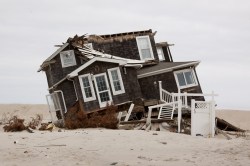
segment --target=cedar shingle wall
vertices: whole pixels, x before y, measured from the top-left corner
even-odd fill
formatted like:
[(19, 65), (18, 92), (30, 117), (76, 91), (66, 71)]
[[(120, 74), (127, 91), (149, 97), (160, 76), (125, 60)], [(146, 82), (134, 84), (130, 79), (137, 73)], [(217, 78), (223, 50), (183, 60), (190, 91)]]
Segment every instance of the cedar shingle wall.
[[(103, 51), (108, 54), (125, 58), (140, 60), (140, 57), (137, 45), (136, 38), (132, 38), (130, 39), (123, 39), (122, 41), (116, 40), (111, 41), (107, 42), (103, 42), (97, 43), (99, 42), (92, 43), (94, 49), (99, 51)], [(155, 58), (155, 60), (159, 60), (156, 49), (154, 37), (150, 35), (150, 40), (152, 48), (153, 53)]]
[[(178, 93), (178, 89), (177, 86), (173, 72), (167, 72), (169, 73), (165, 73), (147, 77), (139, 79), (139, 83), (141, 87), (142, 94), (145, 99), (159, 99), (159, 82), (157, 81), (162, 81), (162, 88), (166, 90), (171, 93), (174, 92), (174, 93)], [(183, 89), (180, 91), (183, 92), (185, 91), (189, 93), (202, 93), (202, 91), (200, 85), (194, 87)], [(194, 99), (200, 100), (204, 100), (204, 97), (194, 97)], [(192, 98), (189, 98), (189, 102), (190, 100)]]
[[(141, 97), (140, 88), (137, 78), (137, 74), (135, 69), (133, 68), (127, 68), (126, 71), (127, 74), (124, 74), (124, 71), (122, 67), (120, 67), (120, 71), (122, 76), (123, 81), (125, 90), (125, 93), (117, 95), (113, 95), (108, 75), (107, 70), (107, 69), (114, 68), (119, 66), (119, 64), (103, 62), (94, 62), (92, 65), (84, 69), (83, 71), (79, 72), (79, 75), (88, 74), (88, 73), (92, 73), (93, 75), (105, 72), (107, 76), (112, 97), (114, 105), (115, 104), (117, 104), (122, 103), (127, 101), (131, 101), (137, 98)], [(97, 94), (95, 94), (97, 99), (94, 101), (85, 102), (83, 103), (85, 111), (90, 111), (94, 110), (99, 109), (99, 104), (97, 96)], [(74, 78), (79, 98), (83, 101), (83, 98), (81, 89), (78, 77)], [(94, 86), (94, 81), (93, 84)], [(95, 85), (94, 88), (95, 90)]]

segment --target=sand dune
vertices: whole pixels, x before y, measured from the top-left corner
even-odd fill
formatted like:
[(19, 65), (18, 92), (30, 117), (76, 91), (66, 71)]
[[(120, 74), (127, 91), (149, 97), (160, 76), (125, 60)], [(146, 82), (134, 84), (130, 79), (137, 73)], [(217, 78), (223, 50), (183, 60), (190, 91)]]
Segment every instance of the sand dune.
[[(75, 165), (94, 166), (99, 165), (134, 166), (138, 165), (163, 166), (168, 165), (176, 166), (183, 165), (187, 166), (200, 165), (233, 165), (250, 165), (250, 137), (235, 138), (231, 140), (227, 140), (224, 138), (214, 138), (192, 137), (187, 135), (168, 132), (133, 130), (118, 130), (96, 129), (63, 130), (59, 133), (57, 128), (51, 132), (35, 130), (35, 133), (29, 133), (25, 131), (13, 133), (8, 133), (0, 131), (1, 144), (0, 145), (0, 157), (1, 165), (23, 165), (27, 166), (32, 165), (58, 165), (62, 166)], [(48, 110), (46, 105), (0, 105), (0, 117), (8, 112), (15, 112), (21, 117), (29, 118), (37, 113), (49, 118)], [(249, 121), (242, 123), (246, 116), (250, 117), (250, 112), (233, 114), (232, 112), (218, 111), (218, 116), (222, 117), (226, 120), (231, 117), (230, 121), (243, 127), (249, 125)], [(15, 140), (18, 143), (14, 144)]]

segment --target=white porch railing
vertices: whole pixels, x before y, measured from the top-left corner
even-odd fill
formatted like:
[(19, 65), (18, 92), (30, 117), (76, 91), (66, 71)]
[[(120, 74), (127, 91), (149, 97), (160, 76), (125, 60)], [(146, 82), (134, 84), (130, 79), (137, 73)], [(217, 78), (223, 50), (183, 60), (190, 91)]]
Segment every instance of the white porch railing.
[[(173, 102), (177, 102), (178, 100), (178, 94), (180, 93), (171, 93), (167, 91), (162, 88), (162, 83), (163, 82), (159, 81), (159, 86), (160, 96), (160, 100), (163, 102), (169, 103)], [(187, 94), (186, 92), (182, 94), (185, 94), (180, 96), (180, 97), (182, 105), (182, 107), (183, 107), (187, 108), (188, 106), (187, 97), (186, 93)]]
[(178, 93), (170, 93), (162, 88), (162, 83), (163, 82), (159, 81), (159, 86), (160, 100), (166, 103), (162, 104), (161, 104), (149, 107), (148, 115), (147, 120), (147, 124), (150, 125), (151, 125), (151, 119), (152, 109), (154, 108), (158, 108), (171, 105), (178, 108), (178, 133), (180, 133), (180, 126), (182, 114), (182, 108), (187, 108), (188, 106), (187, 97), (198, 97), (198, 96), (202, 97), (208, 96), (212, 97), (212, 102), (215, 103), (214, 101), (214, 97), (219, 95), (213, 93), (209, 94), (193, 93), (180, 93), (180, 89), (178, 89)]
[[(147, 122), (145, 123), (150, 124), (151, 124), (151, 121), (152, 109), (157, 108), (159, 108), (169, 106), (173, 107), (174, 110), (175, 108), (175, 104), (176, 106), (177, 102), (172, 102), (170, 103), (165, 103), (152, 106), (149, 106), (148, 109), (148, 113)], [(173, 117), (173, 112), (175, 111), (172, 111), (171, 118)]]

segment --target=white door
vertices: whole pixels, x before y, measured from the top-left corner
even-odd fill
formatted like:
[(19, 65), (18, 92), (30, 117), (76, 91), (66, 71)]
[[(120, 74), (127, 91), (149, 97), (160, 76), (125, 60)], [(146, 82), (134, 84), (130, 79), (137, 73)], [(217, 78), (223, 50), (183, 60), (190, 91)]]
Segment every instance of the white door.
[(192, 136), (201, 135), (205, 137), (214, 137), (215, 127), (215, 117), (213, 107), (214, 102), (198, 101), (192, 100), (191, 103), (191, 134)]
[(100, 108), (105, 107), (106, 107), (107, 103), (111, 105), (112, 99), (109, 86), (108, 81), (106, 74), (107, 73), (102, 73), (100, 74), (94, 75), (94, 80), (95, 86), (97, 93), (98, 100), (99, 102)]

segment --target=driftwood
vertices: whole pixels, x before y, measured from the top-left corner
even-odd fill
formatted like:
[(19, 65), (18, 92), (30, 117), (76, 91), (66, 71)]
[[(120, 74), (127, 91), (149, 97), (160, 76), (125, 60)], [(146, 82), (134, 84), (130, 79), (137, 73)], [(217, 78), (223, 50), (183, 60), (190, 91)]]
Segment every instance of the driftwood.
[(232, 138), (228, 136), (225, 132), (217, 128), (216, 127), (217, 132), (222, 134), (224, 136), (229, 140), (232, 139)]

